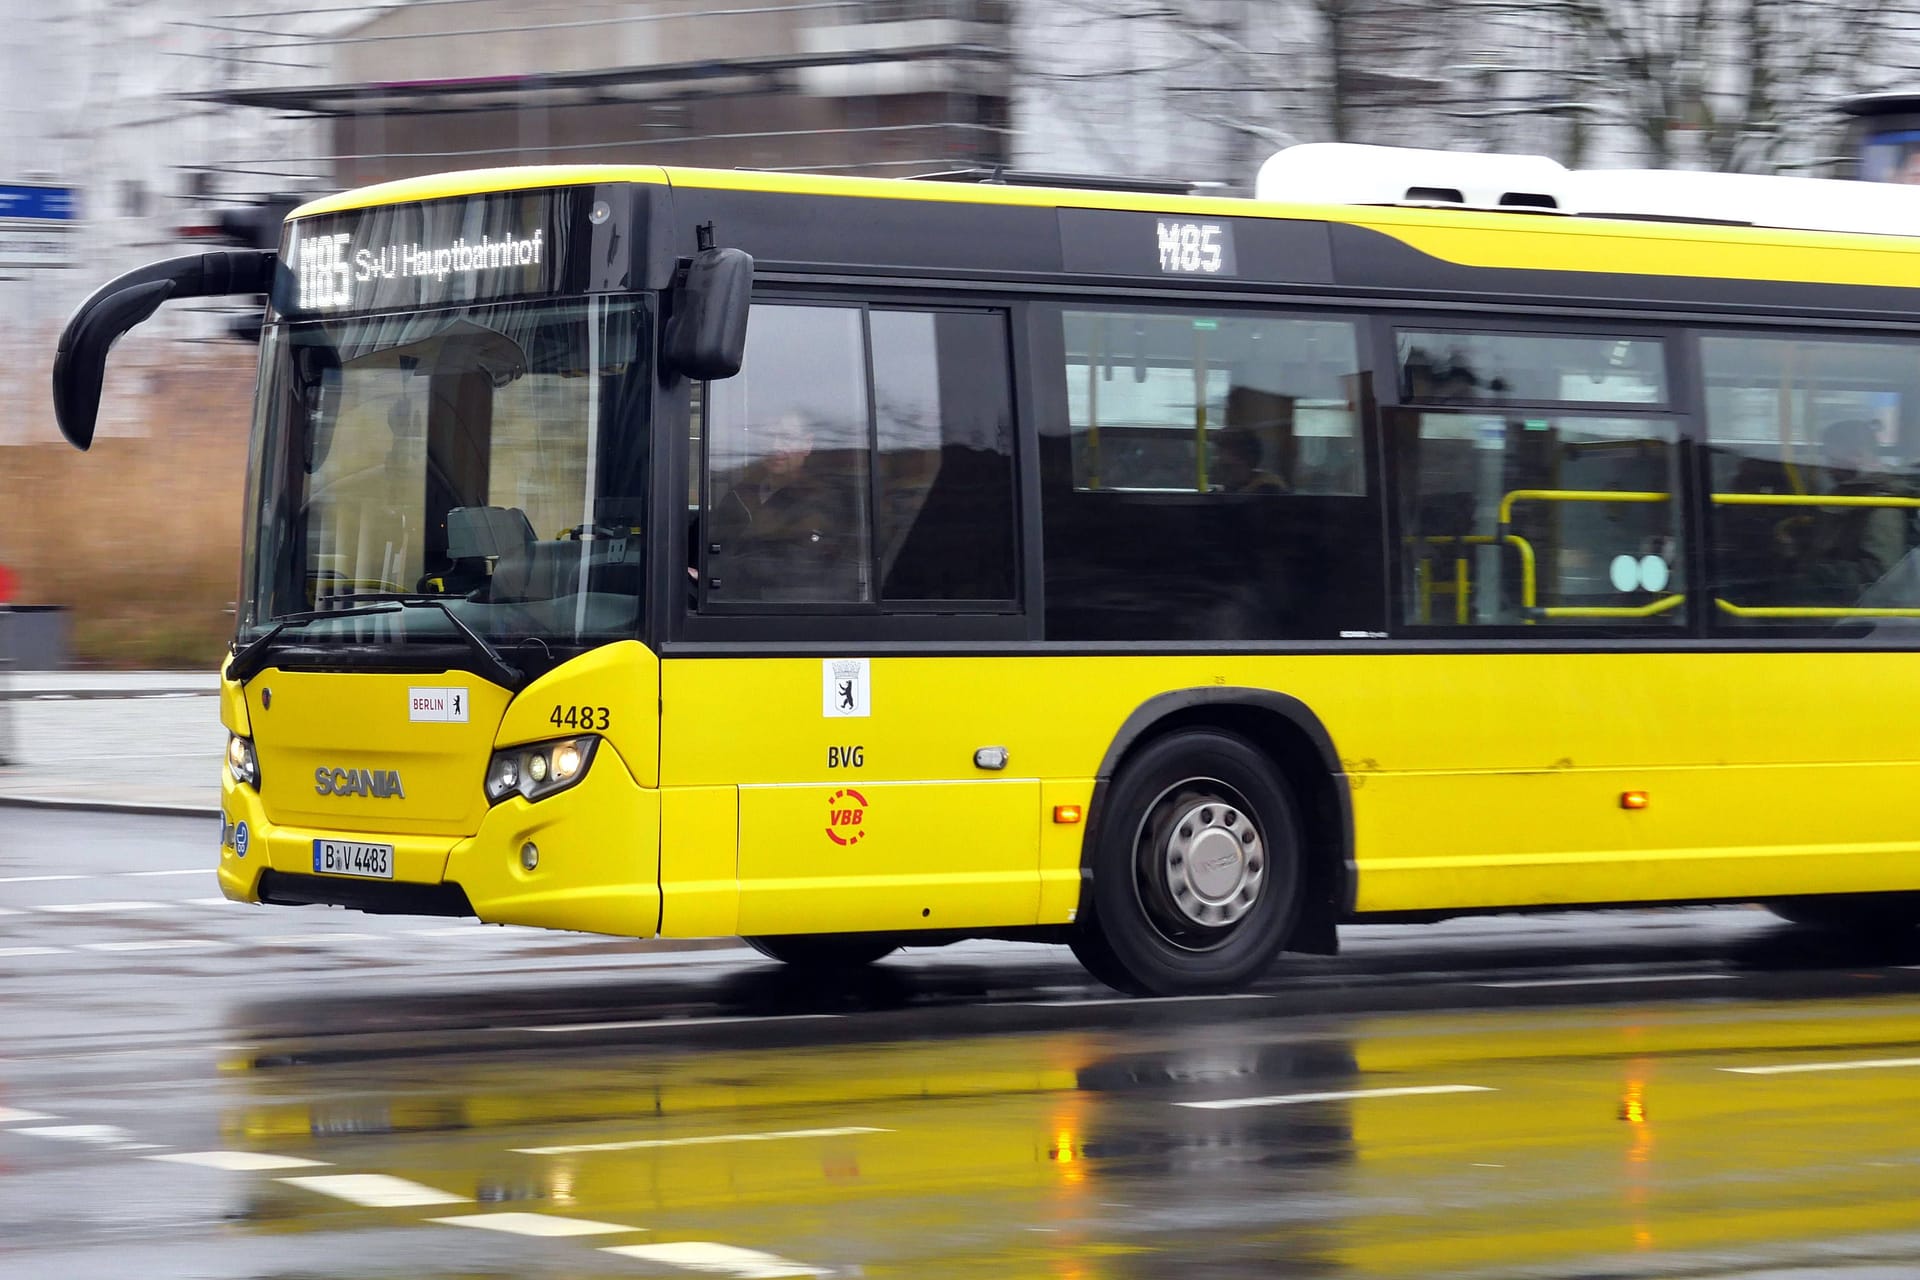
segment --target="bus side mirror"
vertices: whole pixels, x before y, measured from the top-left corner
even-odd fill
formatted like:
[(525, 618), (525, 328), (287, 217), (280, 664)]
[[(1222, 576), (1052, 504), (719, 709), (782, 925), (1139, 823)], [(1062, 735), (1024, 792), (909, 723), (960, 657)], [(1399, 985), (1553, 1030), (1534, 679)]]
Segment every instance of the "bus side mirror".
[(94, 435), (107, 355), (114, 343), (127, 331), (149, 318), (165, 300), (180, 298), (266, 293), (271, 284), (276, 256), (272, 252), (228, 250), (167, 260), (142, 267), (110, 281), (79, 306), (64, 330), (57, 346), (52, 377), (52, 394), (57, 424), (63, 436), (79, 450), (88, 450)]
[(751, 256), (738, 248), (711, 248), (698, 252), (687, 267), (684, 280), (675, 291), (673, 311), (665, 333), (664, 358), (668, 368), (692, 380), (705, 381), (729, 378), (739, 373), (744, 352), (754, 264)]

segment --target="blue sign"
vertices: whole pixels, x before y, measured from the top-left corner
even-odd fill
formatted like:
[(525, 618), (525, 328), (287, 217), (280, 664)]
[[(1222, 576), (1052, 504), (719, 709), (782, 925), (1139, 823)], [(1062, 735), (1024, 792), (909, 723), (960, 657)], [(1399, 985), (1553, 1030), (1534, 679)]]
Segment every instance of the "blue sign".
[(73, 221), (77, 218), (78, 200), (77, 189), (65, 187), (0, 183), (0, 219), (27, 219), (45, 221)]
[(234, 844), (237, 856), (244, 859), (247, 855), (250, 841), (248, 825), (244, 820), (237, 824), (234, 835)]

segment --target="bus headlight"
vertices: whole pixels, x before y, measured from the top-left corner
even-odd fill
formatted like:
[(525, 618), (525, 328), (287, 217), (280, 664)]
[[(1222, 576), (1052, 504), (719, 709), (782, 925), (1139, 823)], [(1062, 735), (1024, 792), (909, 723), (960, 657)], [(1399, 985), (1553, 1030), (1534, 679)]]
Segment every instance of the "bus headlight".
[(235, 782), (259, 788), (259, 772), (256, 754), (250, 739), (231, 733), (226, 755), (228, 771)]
[(485, 786), (489, 803), (497, 803), (514, 795), (536, 800), (566, 789), (578, 782), (588, 769), (598, 741), (598, 737), (580, 737), (519, 746), (495, 753), (488, 766)]

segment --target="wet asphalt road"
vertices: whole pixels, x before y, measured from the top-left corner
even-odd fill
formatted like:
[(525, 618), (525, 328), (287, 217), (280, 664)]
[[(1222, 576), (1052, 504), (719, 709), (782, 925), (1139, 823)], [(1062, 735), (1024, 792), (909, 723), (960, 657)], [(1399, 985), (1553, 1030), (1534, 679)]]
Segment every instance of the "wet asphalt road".
[(0, 809), (0, 1277), (980, 1276), (1078, 1280), (1234, 1277), (1915, 1277), (1920, 1269), (1920, 943), (1823, 938), (1738, 909), (1502, 919), (1348, 930), (1340, 959), (1292, 957), (1255, 994), (1223, 999), (1128, 1001), (1088, 982), (1064, 950), (991, 944), (909, 952), (860, 977), (821, 986), (737, 949), (664, 951), (631, 942), (333, 911), (249, 908), (216, 900), (213, 823)]

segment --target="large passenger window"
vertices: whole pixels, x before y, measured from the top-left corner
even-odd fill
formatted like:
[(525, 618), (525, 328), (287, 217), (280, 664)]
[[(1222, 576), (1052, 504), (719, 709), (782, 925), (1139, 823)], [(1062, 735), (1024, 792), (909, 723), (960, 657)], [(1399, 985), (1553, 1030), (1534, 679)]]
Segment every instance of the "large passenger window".
[(1084, 490), (1274, 496), (1290, 494), (1357, 495), (1365, 490), (1353, 381), (1357, 366), (1355, 331), (1349, 322), (1271, 316), (1067, 311), (1064, 318), (1075, 487)]
[[(1548, 406), (1581, 399), (1657, 405), (1665, 399), (1663, 344), (1647, 339), (1402, 332), (1398, 346), (1402, 398), (1416, 402), (1389, 419), (1401, 530), (1402, 622), (1417, 625), (1555, 625), (1673, 627), (1685, 617), (1676, 421), (1670, 415), (1573, 412)], [(1465, 410), (1440, 406), (1469, 401)]]
[(1701, 341), (1709, 449), (1709, 509), (1715, 621), (1726, 627), (1909, 625), (1920, 616), (1920, 558), (1914, 557), (1920, 484), (1914, 461), (1920, 439), (1920, 345), (1768, 336), (1706, 336)]
[(760, 303), (753, 306), (741, 374), (709, 385), (703, 405), (706, 469), (699, 565), (707, 605), (884, 606), (891, 610), (1011, 607), (1015, 592), (1013, 425), (1005, 316), (995, 312)]
[(1061, 640), (1235, 643), (1377, 634), (1385, 625), (1378, 505), (1367, 498), (1368, 376), (1362, 363), (1359, 325), (1335, 315), (1253, 310), (1106, 310), (1061, 309), (1039, 336), (1059, 343), (1055, 360), (1042, 373), (1051, 407), (1040, 434), (1048, 638)]

